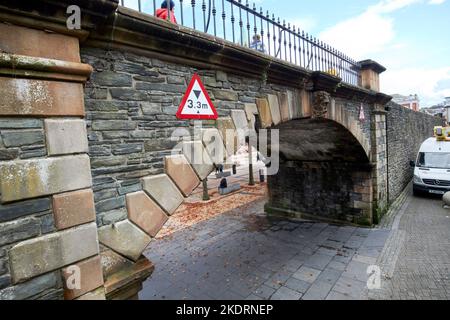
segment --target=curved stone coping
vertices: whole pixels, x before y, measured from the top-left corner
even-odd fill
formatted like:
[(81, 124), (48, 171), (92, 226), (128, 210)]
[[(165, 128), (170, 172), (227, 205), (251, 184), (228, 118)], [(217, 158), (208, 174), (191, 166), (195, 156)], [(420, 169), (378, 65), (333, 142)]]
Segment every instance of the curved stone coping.
[(87, 64), (51, 59), (26, 56), (6, 53), (0, 53), (0, 74), (10, 76), (25, 78), (33, 78), (79, 82), (83, 83), (87, 80), (93, 71), (93, 68)]
[(259, 76), (267, 75), (269, 80), (281, 83), (289, 82), (293, 85), (297, 86), (312, 73), (308, 70), (285, 61), (230, 42), (193, 29), (169, 23), (156, 17), (123, 7), (118, 7), (114, 19), (91, 33), (85, 44), (89, 45), (133, 51), (140, 54), (149, 55), (180, 63), (186, 63), (200, 67), (213, 67), (245, 75)]

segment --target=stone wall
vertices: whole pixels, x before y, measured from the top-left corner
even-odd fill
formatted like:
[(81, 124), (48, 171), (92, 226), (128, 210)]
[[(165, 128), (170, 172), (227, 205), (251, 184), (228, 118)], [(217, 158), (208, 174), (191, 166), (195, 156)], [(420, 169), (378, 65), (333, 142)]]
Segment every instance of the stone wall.
[(331, 162), (318, 162), (288, 161), (280, 164), (280, 170), (277, 175), (268, 177), (269, 189), (269, 203), (266, 207), (271, 211), (282, 212), (294, 217), (345, 221), (360, 224), (371, 225), (371, 166), (366, 167), (350, 162), (335, 163)]
[[(255, 101), (259, 98), (267, 99), (268, 95), (273, 96), (279, 109), (278, 95), (286, 98), (289, 91), (291, 97), (297, 89), (272, 84), (267, 84), (261, 79), (244, 77), (225, 72), (193, 68), (136, 55), (126, 52), (105, 50), (83, 47), (81, 51), (82, 61), (94, 67), (93, 75), (86, 85), (85, 103), (87, 116), (88, 136), (98, 225), (102, 226), (126, 219), (125, 198), (126, 194), (142, 190), (140, 178), (150, 175), (156, 175), (164, 172), (164, 157), (170, 154), (177, 142), (170, 139), (174, 131), (181, 128), (192, 132), (193, 122), (176, 120), (176, 113), (186, 88), (194, 73), (199, 73), (220, 117), (219, 121), (203, 121), (204, 127), (235, 128), (232, 118), (232, 111), (239, 110), (256, 109)], [(288, 107), (287, 101), (281, 107)], [(301, 101), (297, 105), (301, 110)]]
[(428, 138), (433, 136), (433, 127), (443, 125), (442, 119), (419, 112), (415, 112), (394, 103), (389, 103), (390, 110), (387, 114), (387, 129), (388, 171), (389, 201), (393, 202), (413, 178), (413, 169), (409, 166), (409, 162), (416, 159), (421, 144)]
[[(84, 119), (83, 86), (92, 69), (87, 65), (80, 63), (77, 38), (37, 30), (12, 24), (0, 23), (0, 58), (3, 74), (0, 81), (0, 300), (23, 299), (82, 299), (93, 292), (95, 297), (104, 299), (103, 278), (99, 256), (99, 245), (95, 217), (86, 128)], [(69, 266), (80, 266), (82, 286), (77, 289), (68, 288), (66, 280), (73, 274), (67, 270)], [(29, 43), (45, 43), (45, 46), (29, 46)], [(12, 34), (20, 34), (20, 41), (10, 36)], [(67, 51), (55, 51), (63, 46)]]

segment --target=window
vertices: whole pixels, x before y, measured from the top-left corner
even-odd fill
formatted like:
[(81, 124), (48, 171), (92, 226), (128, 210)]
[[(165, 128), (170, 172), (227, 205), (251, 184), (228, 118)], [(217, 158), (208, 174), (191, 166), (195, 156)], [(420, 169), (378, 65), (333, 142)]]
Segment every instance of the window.
[(429, 168), (442, 169), (450, 169), (450, 153), (419, 153), (418, 166), (419, 167)]

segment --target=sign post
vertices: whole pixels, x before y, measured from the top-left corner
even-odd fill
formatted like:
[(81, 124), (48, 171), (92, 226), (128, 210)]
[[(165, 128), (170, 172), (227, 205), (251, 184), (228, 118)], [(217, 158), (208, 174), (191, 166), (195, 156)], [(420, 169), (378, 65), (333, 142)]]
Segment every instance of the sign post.
[(178, 119), (208, 120), (216, 120), (218, 116), (217, 112), (210, 98), (208, 93), (203, 84), (200, 78), (196, 73), (194, 75), (183, 98), (176, 115)]

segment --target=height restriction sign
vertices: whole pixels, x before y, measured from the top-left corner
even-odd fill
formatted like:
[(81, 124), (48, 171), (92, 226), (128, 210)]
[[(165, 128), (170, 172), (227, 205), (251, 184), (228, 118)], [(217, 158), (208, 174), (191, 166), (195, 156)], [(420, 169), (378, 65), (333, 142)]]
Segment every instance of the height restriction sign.
[(180, 105), (178, 111), (176, 115), (178, 119), (185, 119), (208, 120), (216, 120), (218, 117), (217, 111), (213, 105), (209, 96), (204, 86), (201, 81), (200, 77), (195, 73), (191, 81)]

